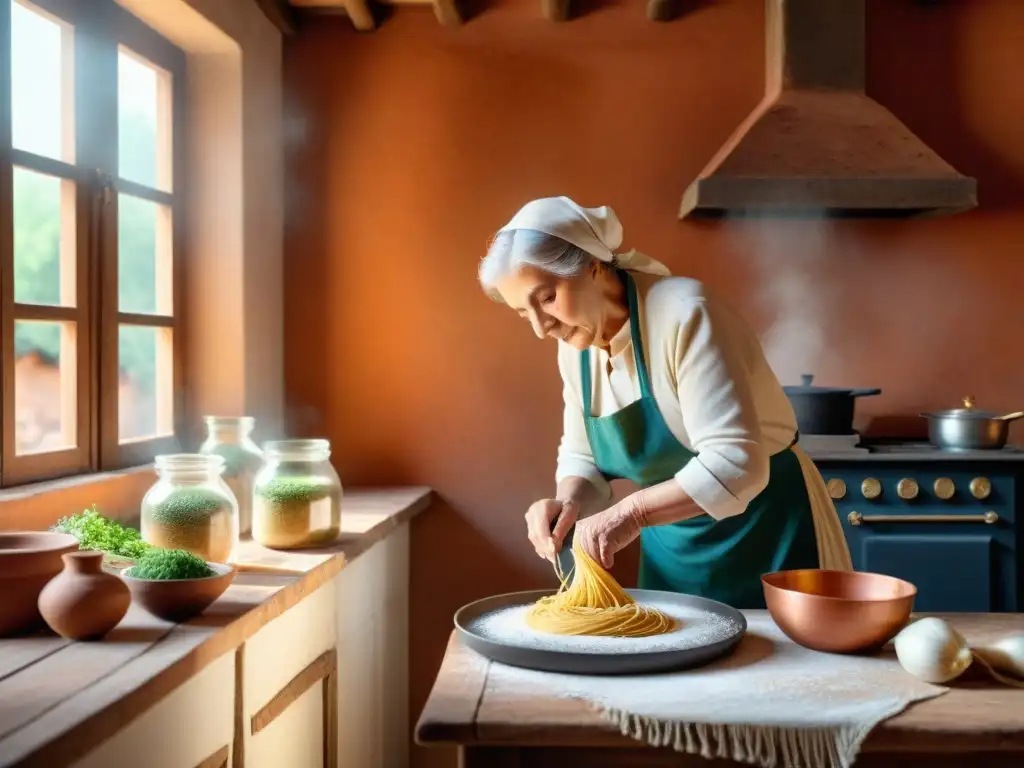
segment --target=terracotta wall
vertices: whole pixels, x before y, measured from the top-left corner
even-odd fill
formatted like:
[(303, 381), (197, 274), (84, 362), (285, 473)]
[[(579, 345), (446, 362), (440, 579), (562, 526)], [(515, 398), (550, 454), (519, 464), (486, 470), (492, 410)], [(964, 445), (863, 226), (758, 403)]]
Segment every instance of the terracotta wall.
[[(881, 386), (883, 396), (862, 401), (858, 426), (872, 432), (904, 432), (921, 408), (951, 406), (969, 392), (988, 408), (1024, 408), (1024, 92), (1017, 83), (1024, 66), (1024, 4), (1014, 0), (929, 5), (906, 0), (869, 2), (869, 91), (958, 168), (979, 178), (982, 208), (970, 215), (930, 221), (781, 226), (750, 230), (732, 225), (678, 222), (675, 214), (684, 187), (760, 97), (763, 79), (763, 2), (758, 0), (685, 3), (688, 15), (668, 25), (646, 22), (641, 2), (606, 2), (567, 25), (542, 21), (537, 1), (498, 4), (461, 29), (441, 29), (428, 10), (401, 9), (375, 34), (356, 34), (342, 18), (312, 24), (285, 49), (286, 223), (286, 397), (293, 429), (329, 436), (345, 483), (422, 483), (435, 487), (443, 501), (413, 526), (413, 709), (417, 715), (436, 670), (456, 607), (484, 595), (555, 583), (525, 541), (522, 515), (530, 501), (549, 493), (561, 417), (554, 343), (536, 341), (523, 321), (479, 293), (474, 272), (488, 236), (531, 197), (565, 193), (588, 205), (613, 204), (625, 224), (626, 242), (718, 287), (765, 333), (773, 361), (789, 382), (805, 370), (832, 384)], [(418, 751), (417, 765), (451, 764), (448, 753)], [(626, 557), (617, 575), (630, 583), (635, 558)]]

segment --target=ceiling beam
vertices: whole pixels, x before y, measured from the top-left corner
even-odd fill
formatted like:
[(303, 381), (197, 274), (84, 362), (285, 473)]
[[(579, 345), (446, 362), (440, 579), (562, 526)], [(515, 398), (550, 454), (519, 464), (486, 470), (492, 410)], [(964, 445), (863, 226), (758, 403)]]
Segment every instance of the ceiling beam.
[(571, 0), (541, 0), (542, 13), (548, 20), (556, 22), (561, 22), (569, 20), (571, 16)]
[(296, 31), (294, 16), (288, 0), (255, 0), (257, 5), (276, 28), (284, 35), (294, 35)]
[(443, 26), (458, 26), (463, 24), (464, 20), (463, 16), (458, 6), (457, 0), (432, 0), (432, 4), (436, 20)]
[(369, 4), (368, 0), (344, 0), (343, 5), (354, 27), (359, 31), (372, 31), (376, 29), (377, 24), (372, 9)]
[(652, 21), (671, 21), (676, 17), (679, 11), (679, 5), (678, 0), (647, 0), (646, 8), (647, 12), (647, 18)]

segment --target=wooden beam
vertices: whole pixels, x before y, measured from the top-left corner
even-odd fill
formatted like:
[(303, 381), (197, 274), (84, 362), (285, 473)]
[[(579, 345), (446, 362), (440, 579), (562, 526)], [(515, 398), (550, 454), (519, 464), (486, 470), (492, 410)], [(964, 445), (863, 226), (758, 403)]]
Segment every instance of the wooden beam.
[(294, 35), (296, 32), (296, 28), (293, 14), (288, 0), (255, 0), (256, 4), (258, 5), (269, 20), (285, 35)]
[(659, 21), (663, 22), (672, 20), (678, 15), (679, 9), (679, 5), (678, 0), (647, 0), (646, 10), (648, 19), (652, 21)]
[(541, 0), (542, 10), (543, 15), (550, 21), (559, 22), (570, 20), (571, 12), (571, 0)]
[(368, 0), (343, 0), (344, 6), (355, 28), (360, 31), (374, 31), (377, 25), (372, 10), (369, 5)]
[(457, 0), (432, 0), (432, 4), (436, 20), (443, 26), (459, 26), (463, 24), (464, 20), (461, 12), (458, 6)]

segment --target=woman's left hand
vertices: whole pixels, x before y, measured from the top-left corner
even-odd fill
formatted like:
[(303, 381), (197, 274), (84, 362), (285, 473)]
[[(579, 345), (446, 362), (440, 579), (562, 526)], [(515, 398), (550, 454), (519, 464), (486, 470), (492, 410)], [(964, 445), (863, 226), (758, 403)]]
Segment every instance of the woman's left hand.
[(638, 537), (642, 527), (638, 518), (627, 507), (615, 505), (597, 514), (578, 520), (575, 527), (574, 540), (586, 553), (606, 569), (611, 568), (614, 561), (614, 555)]

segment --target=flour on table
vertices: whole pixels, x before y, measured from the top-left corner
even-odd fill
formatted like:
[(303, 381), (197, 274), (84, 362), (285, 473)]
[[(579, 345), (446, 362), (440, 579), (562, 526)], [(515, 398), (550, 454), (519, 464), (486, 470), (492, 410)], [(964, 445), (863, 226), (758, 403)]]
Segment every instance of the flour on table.
[(737, 621), (713, 613), (668, 602), (649, 601), (644, 604), (659, 610), (677, 620), (677, 627), (672, 632), (646, 637), (606, 637), (557, 635), (535, 631), (526, 624), (525, 615), (532, 606), (528, 604), (507, 607), (481, 616), (468, 623), (467, 630), (485, 639), (520, 648), (588, 654), (627, 653), (656, 653), (702, 647), (734, 637), (740, 626)]

